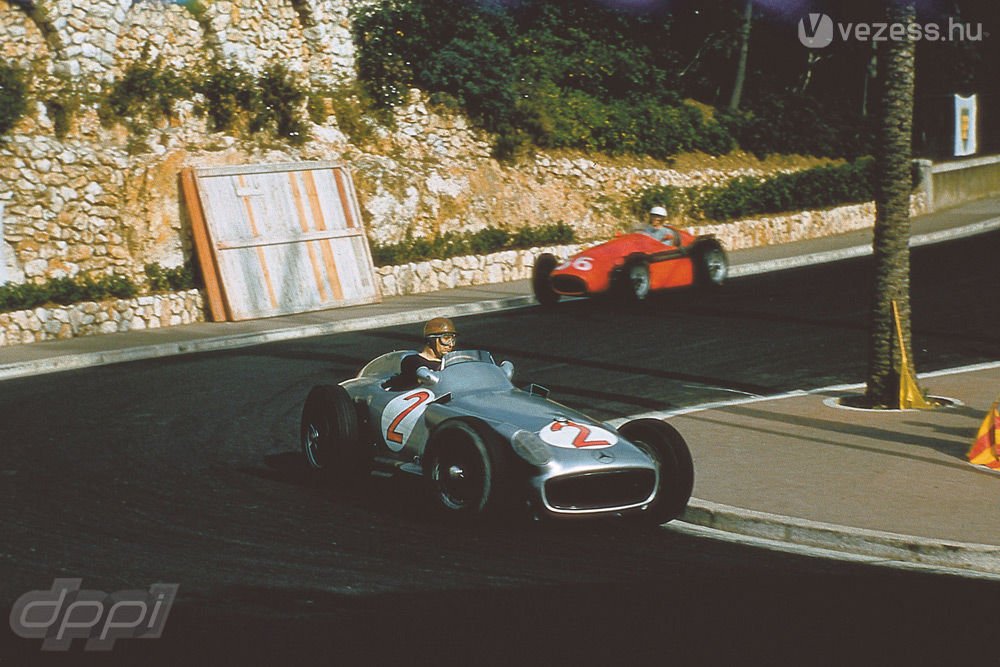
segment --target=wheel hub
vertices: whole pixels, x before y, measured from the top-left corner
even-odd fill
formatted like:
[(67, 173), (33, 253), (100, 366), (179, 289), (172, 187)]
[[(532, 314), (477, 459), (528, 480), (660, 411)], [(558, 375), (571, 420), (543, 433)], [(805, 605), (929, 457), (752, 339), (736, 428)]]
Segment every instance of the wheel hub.
[(316, 456), (317, 452), (317, 447), (320, 436), (318, 429), (313, 424), (309, 424), (306, 436), (306, 448), (310, 458), (314, 464), (318, 463)]

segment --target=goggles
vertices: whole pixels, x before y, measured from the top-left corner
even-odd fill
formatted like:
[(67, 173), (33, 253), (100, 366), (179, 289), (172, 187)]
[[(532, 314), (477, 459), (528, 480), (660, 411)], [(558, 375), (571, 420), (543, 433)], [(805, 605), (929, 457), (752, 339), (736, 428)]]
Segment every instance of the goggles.
[(446, 345), (454, 345), (457, 340), (457, 334), (449, 333), (444, 334), (437, 334), (431, 337), (437, 340)]

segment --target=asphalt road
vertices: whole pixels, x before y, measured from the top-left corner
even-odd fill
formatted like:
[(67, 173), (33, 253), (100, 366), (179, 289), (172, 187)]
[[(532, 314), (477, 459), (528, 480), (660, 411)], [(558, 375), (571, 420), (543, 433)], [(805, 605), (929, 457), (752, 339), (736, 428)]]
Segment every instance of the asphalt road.
[[(968, 655), (994, 656), (990, 636), (1000, 585), (770, 552), (659, 531), (639, 532), (614, 524), (508, 524), (460, 528), (431, 519), (418, 484), (378, 479), (356, 490), (330, 490), (306, 469), (297, 451), (298, 411), (311, 384), (343, 380), (380, 352), (417, 345), (417, 327), (408, 326), (0, 382), (0, 599), (8, 610), (24, 592), (51, 588), (54, 578), (83, 578), (82, 588), (109, 592), (144, 588), (159, 582), (180, 584), (161, 639), (121, 639), (110, 654), (85, 653), (78, 639), (67, 653), (40, 652), (40, 642), (0, 632), (0, 665), (38, 664), (43, 658), (62, 664), (219, 664), (385, 664), (391, 658), (411, 664), (625, 664), (759, 659), (812, 664), (934, 664)], [(870, 260), (864, 259), (736, 280), (709, 299), (691, 292), (658, 296), (637, 308), (586, 300), (459, 319), (462, 347), (484, 347), (517, 364), (516, 380), (543, 383), (555, 399), (605, 419), (747, 393), (767, 394), (864, 380)], [(995, 258), (1000, 255), (1000, 233), (914, 251), (914, 353), (921, 372), (993, 359), (1000, 345)]]

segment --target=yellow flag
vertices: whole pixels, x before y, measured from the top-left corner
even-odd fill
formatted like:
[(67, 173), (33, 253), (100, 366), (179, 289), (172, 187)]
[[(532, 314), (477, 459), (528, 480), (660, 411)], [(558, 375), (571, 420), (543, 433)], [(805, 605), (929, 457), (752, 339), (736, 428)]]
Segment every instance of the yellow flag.
[(931, 409), (938, 406), (934, 403), (927, 400), (923, 391), (918, 385), (916, 377), (910, 364), (906, 353), (896, 301), (892, 300), (892, 307), (893, 315), (901, 357), (901, 367), (899, 373), (899, 384), (898, 409), (916, 408), (921, 409)]

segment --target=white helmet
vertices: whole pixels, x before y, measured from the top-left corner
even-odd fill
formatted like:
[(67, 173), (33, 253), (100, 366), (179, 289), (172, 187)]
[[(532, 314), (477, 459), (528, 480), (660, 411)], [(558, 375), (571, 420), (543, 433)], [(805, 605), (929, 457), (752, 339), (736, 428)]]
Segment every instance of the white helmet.
[(667, 212), (665, 208), (661, 206), (655, 206), (650, 209), (649, 214), (657, 216), (665, 217), (667, 216)]

